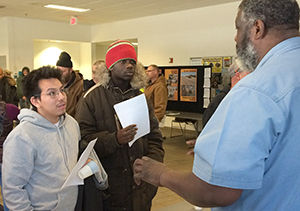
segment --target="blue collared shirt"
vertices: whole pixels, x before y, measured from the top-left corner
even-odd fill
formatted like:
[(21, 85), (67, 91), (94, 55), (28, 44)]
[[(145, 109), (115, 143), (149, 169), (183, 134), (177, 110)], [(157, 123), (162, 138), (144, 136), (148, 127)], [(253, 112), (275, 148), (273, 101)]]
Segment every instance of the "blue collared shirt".
[(247, 211), (276, 210), (299, 210), (300, 204), (300, 38), (296, 37), (284, 41), (272, 48), (263, 58), (253, 73), (239, 81), (224, 99), (198, 138), (195, 148), (195, 155), (193, 173), (206, 182), (214, 185), (244, 190), (239, 200), (230, 206), (213, 210)]

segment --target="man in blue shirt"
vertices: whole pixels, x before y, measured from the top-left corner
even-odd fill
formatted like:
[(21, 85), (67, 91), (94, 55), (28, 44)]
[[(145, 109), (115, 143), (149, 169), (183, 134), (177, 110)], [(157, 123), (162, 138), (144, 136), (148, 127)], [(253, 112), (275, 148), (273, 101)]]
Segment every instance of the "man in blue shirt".
[(162, 164), (145, 157), (136, 160), (134, 165), (135, 179), (138, 184), (143, 180), (152, 184), (169, 188), (193, 204), (203, 207), (217, 207), (212, 210), (248, 211), (275, 210), (299, 210), (300, 204), (300, 161), (300, 132), (299, 128), (300, 118), (300, 68), (299, 6), (295, 0), (243, 0), (240, 4), (236, 20), (237, 33), (235, 37), (238, 57), (242, 59), (249, 69), (255, 69), (253, 73), (246, 77), (235, 86), (224, 99), (198, 138), (196, 144), (193, 171), (188, 173), (182, 173), (168, 168)]

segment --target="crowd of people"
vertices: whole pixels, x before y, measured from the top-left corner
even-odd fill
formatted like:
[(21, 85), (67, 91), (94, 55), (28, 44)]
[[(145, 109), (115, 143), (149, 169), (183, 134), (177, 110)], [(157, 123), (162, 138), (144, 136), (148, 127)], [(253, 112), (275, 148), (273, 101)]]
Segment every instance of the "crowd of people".
[[(239, 6), (235, 23), (237, 33), (235, 37), (237, 58), (229, 69), (231, 81), (211, 103), (203, 115), (204, 128), (196, 140), (188, 143), (194, 145), (194, 163), (192, 172), (181, 172), (168, 168), (164, 163), (163, 137), (158, 125), (163, 121), (168, 99), (168, 91), (165, 78), (157, 65), (151, 64), (146, 69), (137, 59), (137, 54), (132, 44), (124, 39), (111, 43), (106, 53), (105, 60), (97, 60), (92, 67), (93, 80), (84, 80), (80, 74), (73, 70), (73, 63), (70, 54), (62, 51), (55, 66), (44, 66), (31, 71), (25, 65), (16, 81), (9, 71), (0, 69), (0, 163), (1, 167), (0, 176), (4, 206), (4, 210), (111, 211), (127, 210), (132, 211), (150, 211), (153, 199), (159, 186), (168, 188), (196, 206), (210, 207), (214, 210), (298, 210), (300, 205), (299, 194), (300, 180), (298, 174), (300, 169), (298, 148), (300, 148), (298, 122), (300, 114), (297, 103), (300, 99), (298, 70), (300, 65), (299, 6), (295, 0), (242, 0)], [(149, 119), (149, 132), (139, 138), (135, 138), (140, 128), (135, 122), (124, 126), (115, 109), (115, 105), (134, 98), (143, 94), (144, 89), (147, 112)], [(101, 179), (97, 172), (91, 177), (84, 179), (84, 185), (63, 186), (87, 145), (96, 139), (94, 147), (86, 162), (95, 161), (99, 172), (103, 168), (108, 177), (108, 186), (101, 186)]]

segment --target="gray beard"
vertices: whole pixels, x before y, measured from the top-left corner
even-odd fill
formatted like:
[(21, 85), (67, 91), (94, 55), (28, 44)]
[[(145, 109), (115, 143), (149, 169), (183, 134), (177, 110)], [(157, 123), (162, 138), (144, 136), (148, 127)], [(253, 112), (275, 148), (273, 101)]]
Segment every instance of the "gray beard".
[(258, 54), (253, 43), (252, 44), (248, 37), (247, 35), (243, 41), (242, 40), (241, 47), (236, 47), (237, 55), (244, 63), (247, 68), (252, 71), (256, 68), (259, 62), (258, 55)]
[(68, 75), (64, 77), (63, 75), (61, 79), (63, 85), (66, 86), (64, 85), (68, 85), (67, 84), (70, 80), (72, 77), (72, 75)]

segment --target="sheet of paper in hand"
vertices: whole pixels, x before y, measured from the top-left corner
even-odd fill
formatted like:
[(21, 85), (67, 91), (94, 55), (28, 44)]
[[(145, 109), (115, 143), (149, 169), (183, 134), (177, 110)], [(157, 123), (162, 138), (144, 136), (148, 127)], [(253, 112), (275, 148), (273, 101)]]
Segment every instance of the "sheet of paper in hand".
[(150, 131), (150, 127), (149, 114), (148, 107), (145, 95), (143, 94), (142, 94), (130, 99), (114, 105), (114, 108), (116, 112), (122, 126), (124, 128), (132, 124), (136, 124), (138, 129), (137, 133), (132, 141), (128, 143), (130, 147), (131, 147), (134, 142), (139, 138), (149, 133)]

